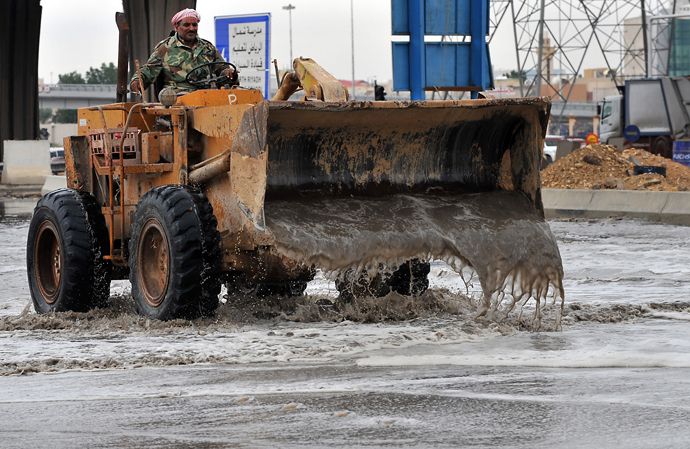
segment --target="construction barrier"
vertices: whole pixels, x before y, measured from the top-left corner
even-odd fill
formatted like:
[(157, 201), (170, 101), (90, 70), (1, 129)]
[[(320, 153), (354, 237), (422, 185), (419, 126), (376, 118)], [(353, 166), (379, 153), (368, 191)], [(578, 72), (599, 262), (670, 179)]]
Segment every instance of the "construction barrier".
[(681, 139), (683, 140), (677, 140), (673, 142), (673, 161), (680, 163), (686, 166), (690, 167), (690, 140)]
[(29, 184), (36, 184), (41, 185), (45, 183), (46, 177), (51, 175), (50, 154), (50, 146), (49, 142), (40, 140), (29, 140), (25, 141), (3, 141), (4, 167), (2, 173), (2, 183), (14, 185)]
[(62, 188), (66, 188), (67, 186), (66, 176), (62, 175), (51, 175), (47, 176), (44, 184), (41, 190), (41, 195), (44, 195), (49, 192)]

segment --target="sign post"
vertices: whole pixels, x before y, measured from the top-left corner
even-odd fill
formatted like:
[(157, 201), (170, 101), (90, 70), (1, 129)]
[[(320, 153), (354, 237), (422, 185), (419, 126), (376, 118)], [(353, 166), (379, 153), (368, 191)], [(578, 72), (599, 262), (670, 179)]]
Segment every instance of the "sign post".
[(251, 15), (225, 16), (215, 17), (216, 46), (224, 58), (229, 62), (235, 65), (239, 73), (240, 85), (244, 87), (260, 89), (265, 98), (269, 98), (270, 50), (270, 13)]

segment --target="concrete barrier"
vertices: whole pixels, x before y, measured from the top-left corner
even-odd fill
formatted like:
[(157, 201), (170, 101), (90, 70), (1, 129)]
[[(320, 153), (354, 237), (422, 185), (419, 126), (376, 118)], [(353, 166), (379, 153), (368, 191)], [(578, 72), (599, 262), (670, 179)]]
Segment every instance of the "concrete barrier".
[(1, 182), (4, 184), (44, 184), (46, 177), (51, 175), (50, 154), (50, 145), (48, 141), (32, 140), (26, 141), (3, 141), (4, 165)]
[(580, 142), (572, 141), (559, 141), (557, 144), (557, 148), (556, 155), (554, 161), (558, 160), (566, 156), (567, 156), (580, 147)]
[(46, 124), (40, 124), (39, 128), (43, 129), (44, 128), (48, 131), (49, 135), (48, 142), (52, 145), (60, 147), (64, 146), (63, 140), (65, 137), (72, 136), (76, 136), (78, 133), (78, 127), (77, 123), (69, 124), (61, 124), (50, 123)]
[(672, 224), (690, 226), (690, 192), (637, 191), (621, 190), (578, 190), (556, 189), (542, 189), (542, 196), (546, 218), (578, 217), (591, 218), (604, 218), (614, 216), (624, 216), (640, 218)]
[(44, 195), (49, 192), (62, 188), (66, 188), (67, 186), (66, 176), (62, 175), (51, 175), (46, 177), (46, 180), (41, 190), (41, 195)]

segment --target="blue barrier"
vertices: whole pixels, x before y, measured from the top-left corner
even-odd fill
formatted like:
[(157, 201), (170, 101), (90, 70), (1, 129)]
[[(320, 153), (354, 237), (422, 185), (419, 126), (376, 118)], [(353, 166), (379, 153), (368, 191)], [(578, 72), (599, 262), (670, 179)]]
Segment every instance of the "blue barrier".
[(673, 161), (684, 165), (690, 167), (690, 140), (676, 140), (673, 144)]

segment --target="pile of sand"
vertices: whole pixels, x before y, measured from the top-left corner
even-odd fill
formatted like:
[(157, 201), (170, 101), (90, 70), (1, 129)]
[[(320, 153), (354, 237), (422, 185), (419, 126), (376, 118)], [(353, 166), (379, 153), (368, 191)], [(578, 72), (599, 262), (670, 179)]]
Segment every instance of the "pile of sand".
[[(541, 174), (543, 188), (566, 189), (601, 189), (687, 191), (690, 189), (690, 168), (660, 156), (638, 149), (619, 150), (614, 146), (594, 144), (577, 149), (569, 155), (558, 160), (544, 169)], [(666, 167), (666, 176), (649, 173), (638, 175), (633, 174), (636, 162), (645, 166)]]

